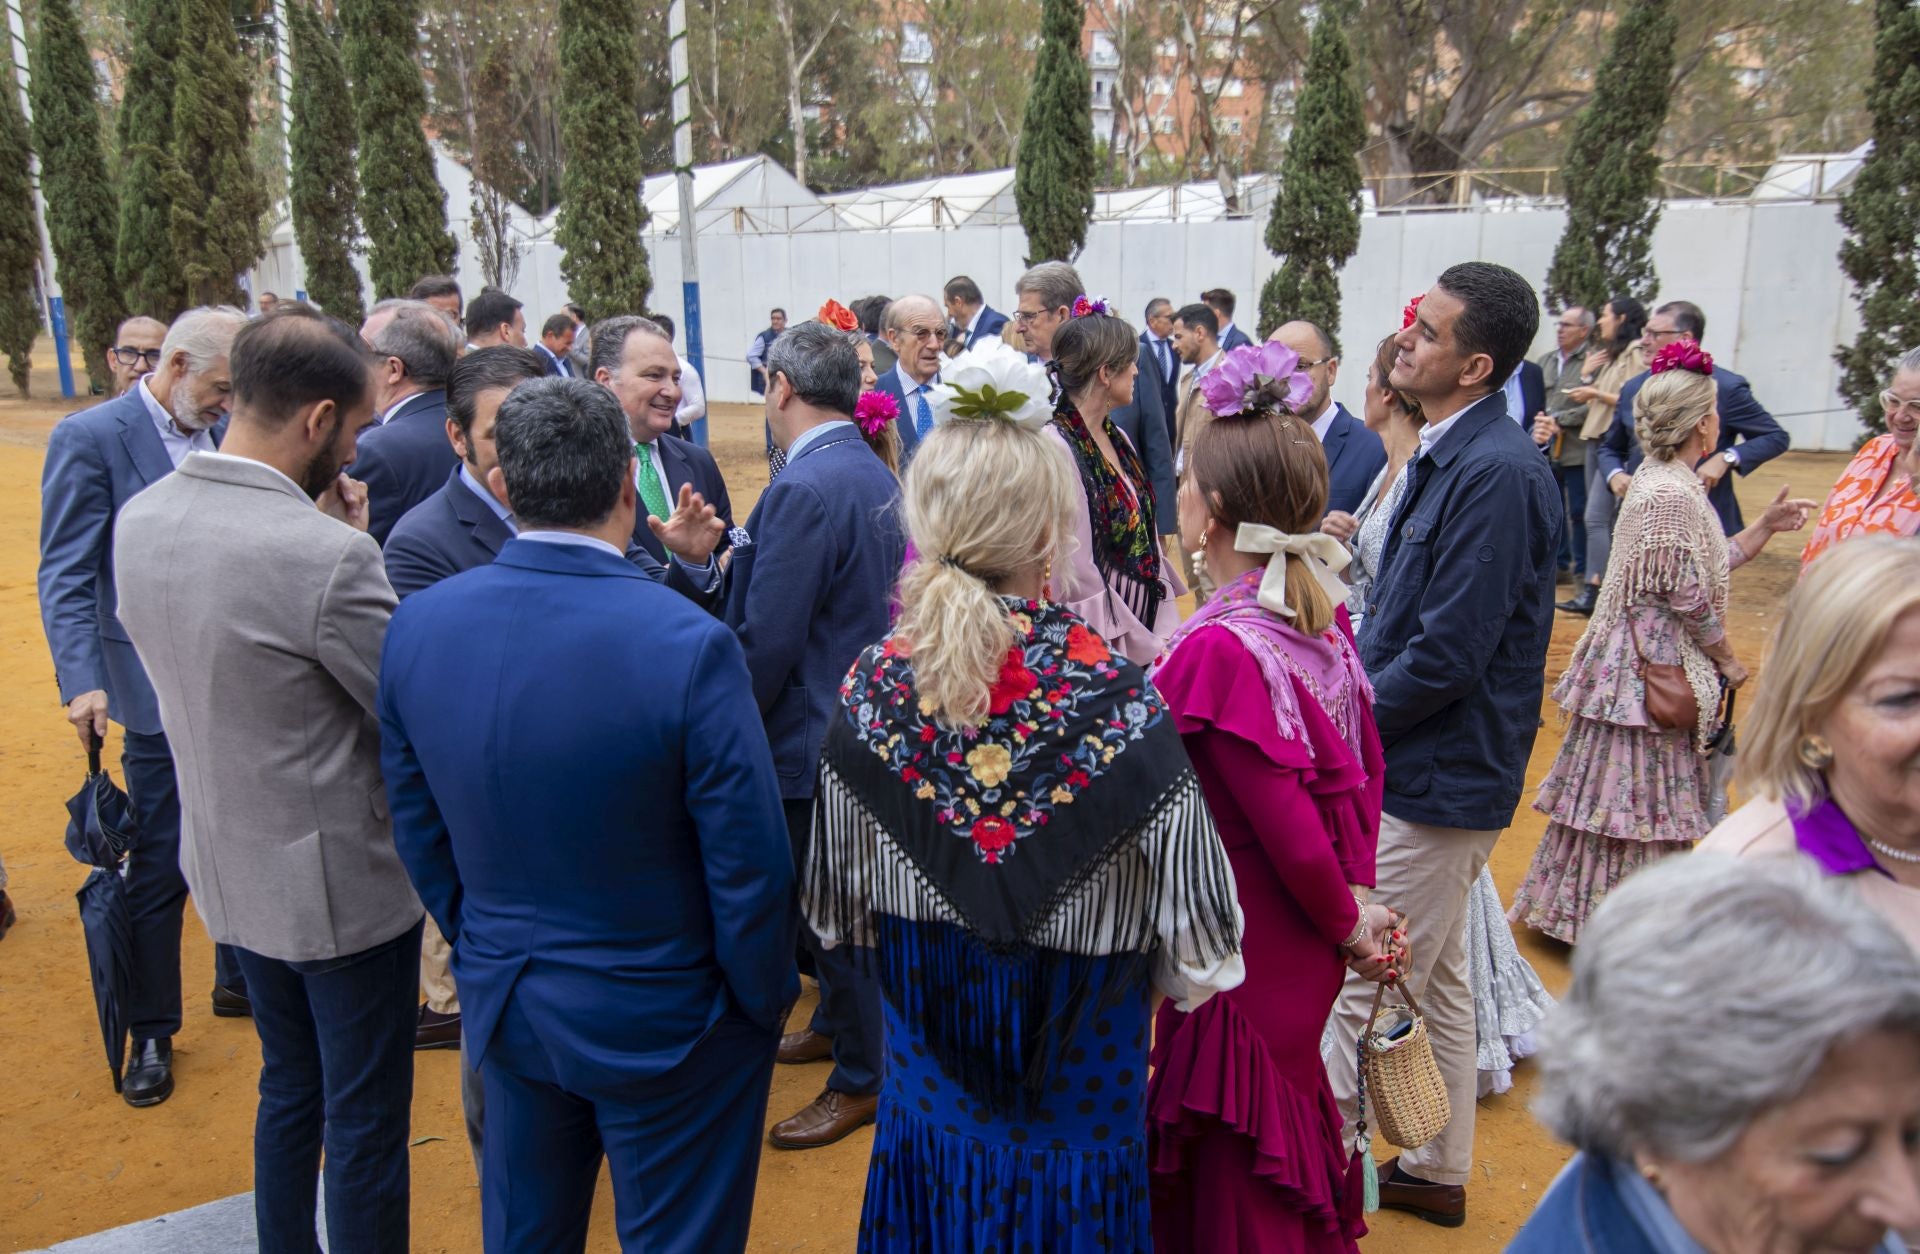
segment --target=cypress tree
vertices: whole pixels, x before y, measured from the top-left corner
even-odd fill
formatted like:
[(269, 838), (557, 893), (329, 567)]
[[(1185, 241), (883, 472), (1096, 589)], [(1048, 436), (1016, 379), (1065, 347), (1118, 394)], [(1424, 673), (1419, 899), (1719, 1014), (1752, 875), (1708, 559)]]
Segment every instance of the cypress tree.
[(446, 228), (445, 197), (422, 125), (426, 112), (425, 87), (412, 53), (419, 39), (417, 0), (339, 0), (345, 66), (350, 77), (358, 146), (361, 217), (369, 243), (369, 267), (377, 299), (401, 295), (421, 276), (452, 272), (458, 247)]
[(174, 108), (172, 201), (170, 222), (175, 251), (191, 304), (246, 303), (238, 278), (264, 254), (260, 225), (267, 206), (265, 190), (252, 158), (251, 82), (240, 57), (227, 0), (178, 0), (179, 41)]
[(128, 0), (131, 53), (117, 121), (121, 175), (116, 264), (128, 308), (168, 323), (186, 307), (186, 283), (175, 256), (169, 209), (172, 174), (173, 99), (176, 88), (174, 68), (180, 33), (175, 0)]
[(1286, 320), (1312, 320), (1337, 341), (1340, 313), (1339, 272), (1356, 251), (1360, 240), (1361, 176), (1357, 154), (1367, 138), (1362, 99), (1354, 79), (1353, 56), (1345, 28), (1353, 17), (1347, 4), (1327, 4), (1313, 26), (1304, 80), (1264, 241), (1270, 253), (1286, 260), (1262, 287), (1258, 330), (1263, 338)]
[(1562, 308), (1576, 303), (1592, 310), (1616, 294), (1632, 295), (1650, 307), (1659, 284), (1652, 263), (1651, 240), (1661, 207), (1656, 195), (1659, 159), (1654, 150), (1668, 113), (1678, 15), (1670, 0), (1633, 0), (1615, 29), (1609, 51), (1594, 75), (1594, 95), (1576, 120), (1565, 163), (1568, 220), (1547, 276), (1545, 296), (1548, 304)]
[(18, 88), (12, 57), (7, 57), (0, 79), (0, 351), (7, 355), (9, 372), (20, 397), (28, 397), (31, 349), (41, 324), (32, 286), (40, 251), (30, 176), (30, 145), (27, 123), (19, 105)]
[(308, 298), (332, 315), (357, 325), (364, 317), (361, 280), (352, 263), (352, 249), (358, 233), (358, 182), (354, 162), (355, 134), (344, 69), (339, 53), (317, 13), (298, 0), (288, 0), (292, 68), (290, 107), (290, 208), (296, 237), (305, 266)]
[(115, 274), (116, 198), (105, 168), (94, 69), (71, 0), (41, 0), (30, 90), (33, 115), (32, 135), (41, 163), (46, 222), (73, 334), (81, 347), (94, 389), (104, 390), (110, 379), (105, 356), (125, 312)]
[(1874, 71), (1866, 95), (1873, 118), (1872, 146), (1841, 206), (1841, 220), (1848, 233), (1839, 253), (1842, 267), (1852, 281), (1862, 321), (1858, 339), (1835, 355), (1842, 368), (1841, 393), (1856, 406), (1869, 432), (1885, 431), (1884, 415), (1878, 399), (1897, 357), (1920, 342), (1920, 275), (1916, 268), (1916, 242), (1920, 240), (1920, 7), (1912, 0), (1878, 0)]
[(648, 216), (639, 195), (644, 176), (637, 118), (635, 66), (638, 59), (638, 24), (635, 0), (558, 0), (561, 144), (567, 155), (561, 178), (562, 193), (555, 239), (563, 251), (561, 270), (572, 300), (584, 307), (590, 319), (645, 311), (652, 277), (641, 233)]
[(1092, 213), (1096, 162), (1091, 117), (1091, 78), (1081, 50), (1083, 11), (1081, 0), (1043, 0), (1040, 42), (1032, 90), (1027, 99), (1016, 161), (1015, 200), (1028, 243), (1028, 265), (1048, 260), (1073, 260), (1083, 247)]

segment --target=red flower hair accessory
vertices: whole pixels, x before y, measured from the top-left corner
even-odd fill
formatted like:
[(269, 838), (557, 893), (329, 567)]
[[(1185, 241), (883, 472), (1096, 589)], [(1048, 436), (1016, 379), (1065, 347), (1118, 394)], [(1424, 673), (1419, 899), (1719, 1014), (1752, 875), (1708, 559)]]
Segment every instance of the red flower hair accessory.
[(1424, 297), (1424, 293), (1413, 297), (1406, 305), (1403, 310), (1403, 317), (1402, 330), (1412, 326), (1417, 319), (1417, 309)]
[(1071, 316), (1077, 318), (1096, 314), (1104, 316), (1111, 316), (1111, 307), (1104, 297), (1089, 298), (1085, 294), (1077, 297), (1071, 309)]
[(849, 309), (833, 299), (828, 299), (820, 308), (815, 316), (818, 321), (843, 331), (853, 331), (859, 327), (858, 317)]
[(876, 390), (863, 393), (859, 398), (854, 411), (854, 417), (864, 435), (868, 437), (876, 436), (898, 417), (899, 405), (890, 394)]
[(1650, 366), (1650, 373), (1657, 374), (1670, 370), (1684, 370), (1710, 377), (1713, 372), (1713, 359), (1694, 340), (1683, 339), (1669, 343), (1656, 354)]

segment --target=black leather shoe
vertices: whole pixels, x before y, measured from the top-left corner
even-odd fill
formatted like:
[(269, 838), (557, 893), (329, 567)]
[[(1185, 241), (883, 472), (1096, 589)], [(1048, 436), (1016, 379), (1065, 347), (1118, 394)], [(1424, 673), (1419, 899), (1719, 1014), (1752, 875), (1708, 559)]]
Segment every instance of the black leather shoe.
[(212, 994), (212, 1013), (217, 1017), (252, 1017), (251, 1004), (248, 995), (240, 989), (216, 984)]
[(423, 1004), (420, 1008), (417, 1022), (415, 1050), (458, 1049), (461, 1041), (461, 1017), (457, 1012), (450, 1015), (435, 1012)]
[(1596, 604), (1599, 590), (1597, 585), (1589, 583), (1583, 585), (1576, 596), (1566, 601), (1558, 602), (1556, 608), (1564, 612), (1584, 616), (1591, 616)]
[(128, 1104), (135, 1107), (147, 1107), (164, 1102), (172, 1094), (174, 1083), (171, 1068), (172, 1050), (170, 1037), (136, 1042), (122, 1086), (122, 1095)]

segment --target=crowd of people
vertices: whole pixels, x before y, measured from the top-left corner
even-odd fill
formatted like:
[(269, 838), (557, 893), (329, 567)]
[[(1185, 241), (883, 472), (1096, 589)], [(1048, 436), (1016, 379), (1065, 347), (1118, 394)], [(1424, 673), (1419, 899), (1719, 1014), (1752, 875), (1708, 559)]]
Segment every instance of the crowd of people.
[[(321, 1172), (331, 1249), (406, 1250), (412, 1051), (456, 1047), (487, 1250), (582, 1249), (603, 1161), (623, 1249), (745, 1247), (762, 1144), (805, 1152), (876, 1124), (860, 1228), (862, 1250), (1356, 1250), (1367, 1198), (1446, 1227), (1466, 1223), (1476, 1104), (1542, 1036), (1544, 1121), (1579, 1150), (1516, 1248), (1891, 1248), (1920, 1225), (1920, 958), (1920, 747), (1920, 349), (1897, 363), (1883, 398), (1889, 431), (1864, 445), (1825, 504), (1781, 493), (1748, 526), (1731, 486), (1788, 445), (1746, 384), (1702, 349), (1706, 315), (1688, 302), (1561, 309), (1539, 360), (1540, 297), (1520, 274), (1483, 261), (1452, 265), (1368, 351), (1360, 415), (1333, 400), (1342, 353), (1326, 327), (1290, 320), (1254, 342), (1225, 289), (1149, 303), (1138, 331), (1059, 261), (1020, 274), (1005, 315), (964, 275), (932, 295), (829, 300), (806, 322), (774, 309), (747, 356), (765, 419), (769, 480), (742, 525), (718, 462), (686, 433), (706, 403), (664, 315), (554, 313), (537, 330), (513, 296), (432, 275), (352, 328), (297, 301), (126, 322), (111, 353), (121, 394), (54, 427), (44, 470), (39, 597), (66, 718), (90, 748), (118, 721), (140, 840), (125, 866), (135, 960), (125, 1101), (149, 1107), (172, 1094), (183, 905), (190, 892), (216, 946), (215, 1013), (252, 1016), (262, 1047), (254, 1194), (262, 1250), (311, 1250)], [(1557, 611), (1587, 619), (1554, 693), (1570, 729), (1533, 803), (1550, 821), (1509, 917), (1576, 947), (1572, 992), (1557, 1010), (1517, 950), (1486, 862), (1523, 796)], [(1424, 1142), (1373, 1168), (1360, 1057), (1382, 985), (1414, 989), (1450, 1117)], [(1737, 758), (1748, 803), (1723, 813), (1729, 695), (1749, 678), (1727, 635), (1730, 572), (1817, 517)], [(774, 1067), (832, 1061), (820, 1095), (763, 1131)], [(804, 1027), (788, 1023), (806, 975), (819, 995)]]

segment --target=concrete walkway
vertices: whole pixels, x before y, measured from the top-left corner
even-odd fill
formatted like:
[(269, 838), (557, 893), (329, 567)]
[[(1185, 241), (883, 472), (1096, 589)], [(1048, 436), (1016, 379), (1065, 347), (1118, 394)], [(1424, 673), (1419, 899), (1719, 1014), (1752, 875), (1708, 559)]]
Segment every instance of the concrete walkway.
[[(258, 1254), (252, 1192), (220, 1199), (200, 1206), (75, 1239), (26, 1254)], [(322, 1231), (319, 1242), (323, 1251), (328, 1247)], [(316, 1212), (324, 1217), (323, 1202)]]

